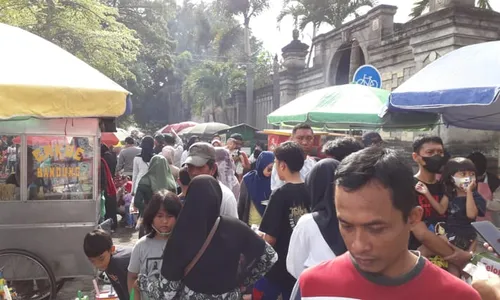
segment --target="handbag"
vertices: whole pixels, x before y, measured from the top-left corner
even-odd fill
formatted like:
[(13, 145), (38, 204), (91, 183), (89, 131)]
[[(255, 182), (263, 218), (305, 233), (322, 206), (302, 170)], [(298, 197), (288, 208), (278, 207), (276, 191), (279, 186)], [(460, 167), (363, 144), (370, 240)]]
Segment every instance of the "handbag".
[(215, 222), (211, 230), (204, 243), (196, 255), (193, 259), (187, 266), (184, 271), (184, 278), (189, 274), (192, 269), (197, 263), (204, 253), (210, 244), (213, 237), (218, 228), (220, 221), (220, 217), (218, 217)]

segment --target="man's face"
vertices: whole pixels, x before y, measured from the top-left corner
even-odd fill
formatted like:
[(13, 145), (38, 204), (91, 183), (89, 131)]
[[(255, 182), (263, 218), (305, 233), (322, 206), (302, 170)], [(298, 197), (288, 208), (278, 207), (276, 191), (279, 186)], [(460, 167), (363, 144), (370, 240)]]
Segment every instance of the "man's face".
[(305, 153), (308, 154), (311, 152), (313, 144), (314, 138), (314, 136), (312, 130), (308, 129), (298, 129), (294, 135), (293, 135), (291, 140), (301, 145)]
[(200, 167), (195, 166), (190, 164), (187, 164), (188, 169), (188, 173), (191, 179), (192, 179), (199, 175), (208, 175), (213, 176), (215, 173), (216, 167), (211, 168), (206, 164)]
[(336, 186), (335, 201), (341, 234), (349, 251), (361, 270), (367, 272), (388, 275), (395, 271), (393, 263), (407, 250), (411, 225), (417, 221), (418, 213), (422, 212), (415, 207), (406, 223), (403, 219), (402, 212), (394, 208), (391, 199), (391, 191), (374, 180), (356, 191), (347, 191), (342, 187)]
[(426, 143), (421, 146), (421, 147), (418, 153), (413, 153), (412, 156), (413, 160), (418, 164), (422, 166), (426, 165), (422, 157), (431, 157), (437, 155), (444, 156), (444, 146), (438, 143)]
[(243, 142), (232, 138), (228, 140), (227, 144), (227, 148), (231, 151), (239, 149), (241, 149)]
[(101, 271), (105, 271), (107, 269), (110, 262), (111, 256), (114, 251), (115, 251), (115, 247), (113, 246), (111, 250), (103, 252), (101, 255), (97, 256), (98, 257), (89, 258), (90, 262), (99, 270)]

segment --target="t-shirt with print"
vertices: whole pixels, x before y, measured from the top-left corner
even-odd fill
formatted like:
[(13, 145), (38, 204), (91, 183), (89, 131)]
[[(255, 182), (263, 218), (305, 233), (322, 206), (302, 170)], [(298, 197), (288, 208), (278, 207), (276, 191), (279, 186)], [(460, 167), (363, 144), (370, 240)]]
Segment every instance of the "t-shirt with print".
[(469, 285), (446, 271), (435, 266), (423, 257), (419, 257), (418, 261), (414, 268), (408, 273), (396, 278), (389, 278), (364, 272), (358, 268), (348, 252), (341, 256), (308, 269), (303, 272), (293, 293), (291, 299), (296, 300), (305, 299), (342, 300), (398, 300), (402, 299), (421, 300), (440, 300), (444, 299), (463, 300), (481, 300), (480, 295)]
[(291, 236), (294, 228), (302, 215), (309, 213), (310, 198), (304, 183), (296, 184), (287, 183), (273, 192), (263, 217), (259, 230), (275, 238), (276, 242), (274, 248), (278, 255), (278, 260), (265, 277), (270, 281), (281, 286), (285, 290), (291, 290), (295, 282), (295, 278), (286, 270), (286, 259)]
[[(132, 273), (147, 275), (150, 281), (157, 280), (159, 281), (161, 277), (161, 270), (163, 258), (163, 254), (167, 241), (152, 238), (145, 236), (137, 241), (132, 251), (132, 253), (128, 267), (128, 271)], [(142, 299), (147, 299), (147, 294), (141, 293)]]
[[(416, 193), (416, 200), (418, 205), (423, 208), (423, 212), (422, 221), (428, 226), (429, 230), (434, 231), (434, 228), (437, 223), (446, 221), (446, 215), (440, 215), (432, 206), (428, 199), (423, 195), (417, 192)], [(444, 187), (442, 183), (438, 182), (433, 184), (426, 184), (427, 187), (430, 193), (437, 202), (440, 202), (444, 194)], [(412, 234), (410, 236), (409, 249), (416, 250), (421, 244)], [(414, 180), (415, 185), (420, 181), (415, 177)]]
[(106, 274), (110, 280), (111, 283), (120, 300), (129, 300), (129, 294), (127, 284), (127, 268), (131, 259), (132, 247), (116, 247), (116, 251), (112, 255), (108, 267), (105, 271)]
[[(470, 241), (476, 239), (476, 232), (470, 223), (476, 220), (468, 219), (466, 209), (466, 196), (456, 197), (449, 202), (448, 211), (448, 218), (446, 224), (446, 232), (449, 239), (453, 237), (455, 238), (459, 238), (464, 241), (455, 244), (456, 246), (465, 250), (470, 246)], [(486, 211), (486, 200), (477, 192), (473, 192), (474, 201), (478, 211), (478, 216), (483, 217)], [(454, 238), (450, 241), (453, 242)]]

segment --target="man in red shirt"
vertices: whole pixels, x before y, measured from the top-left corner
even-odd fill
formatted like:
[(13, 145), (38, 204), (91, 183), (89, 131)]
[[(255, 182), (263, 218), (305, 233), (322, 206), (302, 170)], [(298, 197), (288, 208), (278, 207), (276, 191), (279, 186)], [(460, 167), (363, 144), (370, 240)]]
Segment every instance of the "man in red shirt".
[(422, 219), (422, 209), (416, 202), (412, 170), (394, 150), (370, 147), (353, 154), (342, 161), (337, 170), (336, 177), (335, 203), (340, 227), (340, 231), (348, 249), (347, 253), (332, 260), (306, 270), (300, 277), (291, 299), (337, 299), (390, 300), (410, 299), (437, 300), (445, 299), (462, 300), (481, 300), (478, 292), (464, 282), (432, 264), (418, 253), (407, 250), (411, 227)]

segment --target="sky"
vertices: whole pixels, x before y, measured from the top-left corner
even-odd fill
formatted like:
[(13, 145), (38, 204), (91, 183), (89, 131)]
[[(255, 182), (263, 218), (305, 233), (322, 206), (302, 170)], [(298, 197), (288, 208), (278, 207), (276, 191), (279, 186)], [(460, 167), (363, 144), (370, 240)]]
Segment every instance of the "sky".
[[(281, 48), (288, 44), (292, 39), (293, 21), (291, 17), (285, 18), (281, 24), (277, 23), (276, 18), (282, 7), (283, 0), (270, 0), (271, 8), (251, 21), (250, 27), (252, 28), (253, 34), (263, 42), (265, 49), (269, 51), (273, 54), (281, 54)], [(397, 6), (398, 10), (395, 16), (395, 23), (404, 23), (409, 20), (408, 14), (409, 15), (413, 6), (414, 0), (377, 0), (378, 4), (384, 4)], [(312, 28), (307, 28), (302, 34), (301, 39), (304, 43), (311, 44)], [(490, 3), (495, 10), (500, 11), (500, 0), (490, 0)], [(332, 28), (328, 26), (323, 26), (318, 33), (328, 32)], [(361, 9), (359, 13), (366, 13), (370, 8), (368, 7), (365, 9)], [(179, 4), (183, 0), (177, 0)]]

